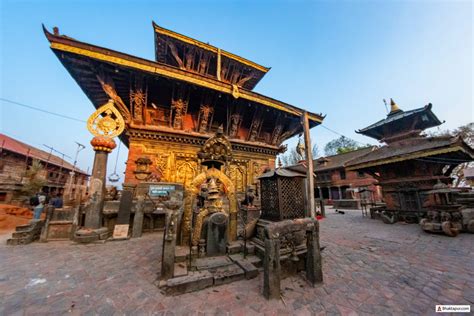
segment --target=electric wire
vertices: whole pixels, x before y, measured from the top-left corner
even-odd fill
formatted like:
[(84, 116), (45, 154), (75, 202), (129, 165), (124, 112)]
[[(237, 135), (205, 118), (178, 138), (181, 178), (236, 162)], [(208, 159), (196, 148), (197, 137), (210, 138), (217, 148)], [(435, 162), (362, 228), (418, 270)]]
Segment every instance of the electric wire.
[(0, 98), (0, 101), (6, 102), (12, 104), (26, 108), (37, 111), (52, 115), (63, 118), (83, 123), (87, 123), (85, 122), (87, 121), (76, 118), (62, 114), (46, 110), (33, 106), (3, 98)]

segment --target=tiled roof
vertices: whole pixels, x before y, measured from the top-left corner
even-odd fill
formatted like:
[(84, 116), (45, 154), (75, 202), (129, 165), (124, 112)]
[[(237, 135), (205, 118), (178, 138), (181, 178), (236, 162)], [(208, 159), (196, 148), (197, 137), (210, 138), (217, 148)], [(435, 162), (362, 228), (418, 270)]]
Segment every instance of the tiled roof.
[(388, 159), (396, 159), (400, 161), (404, 160), (415, 159), (414, 155), (418, 154), (424, 156), (438, 155), (443, 153), (461, 151), (460, 147), (464, 149), (464, 154), (467, 161), (474, 159), (474, 150), (459, 137), (420, 137), (417, 138), (390, 144), (381, 147), (365, 155), (352, 160), (347, 165), (347, 167), (351, 168), (370, 163), (382, 162)]
[[(73, 170), (73, 165), (57, 156), (54, 155), (42, 150), (19, 141), (8, 136), (0, 133), (0, 147), (3, 150), (7, 150), (24, 156), (28, 156), (56, 166), (61, 167), (61, 165), (64, 169)], [(76, 167), (75, 171), (82, 174), (86, 174), (87, 173)]]
[[(378, 148), (374, 146), (370, 146), (345, 153), (336, 155), (323, 157), (313, 160), (314, 172), (319, 172), (334, 169), (340, 168), (344, 168), (348, 162), (354, 159), (365, 155)], [(299, 172), (305, 173), (307, 169), (306, 163), (303, 162), (298, 164), (290, 166), (286, 166), (285, 168), (291, 170)], [(322, 160), (326, 161), (325, 165), (320, 164), (317, 162)]]
[(372, 146), (359, 149), (345, 153), (329, 156), (323, 157), (328, 161), (324, 164), (319, 164), (318, 159), (313, 161), (314, 168), (315, 172), (328, 170), (333, 169), (341, 168), (345, 167), (347, 163), (359, 157), (364, 156), (369, 153), (375, 150), (378, 147)]
[(367, 136), (379, 139), (383, 138), (385, 133), (388, 132), (383, 127), (389, 126), (393, 126), (393, 124), (398, 124), (403, 121), (410, 120), (419, 115), (424, 115), (421, 121), (416, 128), (424, 129), (440, 125), (442, 123), (431, 110), (433, 104), (429, 104), (421, 108), (405, 111), (400, 110), (394, 113), (390, 113), (386, 118), (379, 121), (366, 127), (356, 131), (356, 133), (363, 134)]

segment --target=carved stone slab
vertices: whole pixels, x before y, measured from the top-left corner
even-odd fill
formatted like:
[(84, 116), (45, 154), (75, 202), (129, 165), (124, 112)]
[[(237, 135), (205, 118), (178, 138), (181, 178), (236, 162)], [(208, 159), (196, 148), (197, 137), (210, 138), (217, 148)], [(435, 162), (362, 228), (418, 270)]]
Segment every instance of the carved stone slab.
[(120, 202), (118, 213), (117, 221), (116, 224), (119, 225), (129, 224), (130, 222), (130, 215), (132, 206), (133, 198), (133, 193), (132, 191), (124, 190), (121, 197)]

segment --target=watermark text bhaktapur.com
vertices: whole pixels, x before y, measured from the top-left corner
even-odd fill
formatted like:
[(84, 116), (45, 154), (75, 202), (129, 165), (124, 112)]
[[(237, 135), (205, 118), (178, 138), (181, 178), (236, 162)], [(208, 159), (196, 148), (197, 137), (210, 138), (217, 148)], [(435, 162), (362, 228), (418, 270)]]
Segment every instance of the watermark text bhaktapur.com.
[(470, 305), (436, 305), (436, 307), (435, 311), (438, 313), (470, 313), (471, 310)]

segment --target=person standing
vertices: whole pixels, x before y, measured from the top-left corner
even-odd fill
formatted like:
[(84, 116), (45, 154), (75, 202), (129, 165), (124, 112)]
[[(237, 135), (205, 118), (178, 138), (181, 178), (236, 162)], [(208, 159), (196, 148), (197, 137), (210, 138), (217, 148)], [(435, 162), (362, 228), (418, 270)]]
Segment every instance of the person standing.
[(39, 203), (34, 209), (34, 219), (40, 219), (42, 211), (43, 211), (46, 200), (46, 197), (43, 195), (39, 195), (38, 198)]

